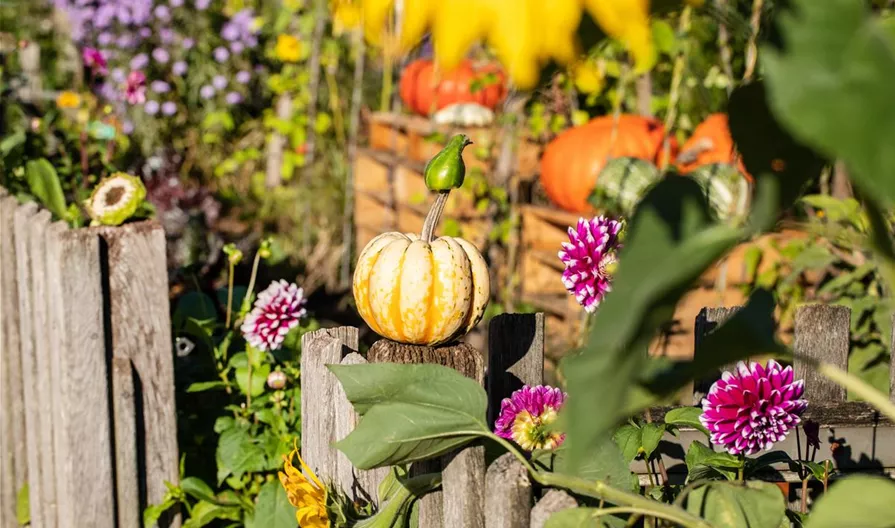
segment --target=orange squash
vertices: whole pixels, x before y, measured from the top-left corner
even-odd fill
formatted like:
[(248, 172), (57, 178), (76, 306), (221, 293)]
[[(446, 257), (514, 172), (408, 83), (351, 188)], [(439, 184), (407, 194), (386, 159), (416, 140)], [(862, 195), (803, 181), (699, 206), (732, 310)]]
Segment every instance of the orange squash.
[(716, 113), (710, 115), (696, 127), (692, 135), (684, 144), (678, 157), (677, 164), (681, 174), (687, 174), (702, 166), (716, 164), (735, 165), (738, 169), (751, 184), (753, 178), (746, 170), (741, 159), (737, 156), (734, 142), (729, 129), (728, 116), (723, 113)]
[[(547, 195), (558, 206), (573, 213), (586, 213), (593, 210), (587, 199), (594, 189), (598, 176), (606, 164), (608, 158), (628, 157), (646, 160), (657, 164), (662, 154), (665, 131), (662, 122), (654, 118), (623, 114), (619, 118), (618, 127), (611, 152), (610, 145), (612, 141), (613, 116), (598, 117), (585, 124), (565, 131), (548, 144), (542, 156), (540, 180)], [(670, 140), (670, 153), (673, 159), (678, 145), (672, 136)]]
[[(402, 74), (399, 87), (400, 96), (405, 105), (414, 112), (421, 115), (429, 115), (431, 110), (437, 111), (456, 103), (474, 103), (493, 110), (503, 101), (507, 92), (506, 75), (497, 65), (491, 64), (478, 65), (469, 60), (465, 60), (456, 68), (448, 72), (439, 72), (440, 82), (436, 83), (436, 73), (433, 61), (428, 59), (418, 59), (407, 65)], [(489, 82), (489, 74), (495, 75), (496, 79)]]

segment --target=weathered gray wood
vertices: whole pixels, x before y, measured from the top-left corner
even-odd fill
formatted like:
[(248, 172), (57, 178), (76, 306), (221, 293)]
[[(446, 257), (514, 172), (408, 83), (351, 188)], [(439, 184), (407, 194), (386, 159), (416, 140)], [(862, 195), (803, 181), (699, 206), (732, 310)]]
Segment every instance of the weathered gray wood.
[(302, 405), (301, 442), (301, 454), (307, 465), (322, 479), (336, 480), (338, 473), (338, 465), (336, 451), (331, 445), (336, 439), (336, 409), (334, 403), (340, 389), (337, 378), (326, 368), (326, 364), (339, 364), (346, 355), (357, 350), (358, 342), (357, 329), (351, 326), (318, 330), (303, 335), (301, 361), (302, 383), (301, 401)]
[(850, 342), (850, 308), (842, 306), (816, 304), (797, 307), (794, 323), (794, 351), (797, 355), (794, 362), (795, 379), (805, 379), (805, 392), (813, 401), (830, 402), (844, 402), (846, 398), (846, 389), (821, 375), (811, 365), (800, 359), (798, 354), (831, 364), (844, 370), (848, 369), (848, 357)]
[(0, 330), (0, 392), (3, 401), (0, 407), (0, 463), (0, 522), (4, 528), (16, 524), (16, 494), (27, 481), (26, 440), (24, 417), (24, 401), (22, 381), (19, 327), (19, 317), (14, 220), (14, 214), (18, 207), (18, 202), (14, 197), (8, 196), (4, 188), (0, 203)]
[(35, 333), (32, 308), (34, 303), (32, 266), (30, 225), (37, 211), (37, 207), (33, 202), (18, 208), (14, 213), (13, 221), (16, 257), (16, 275), (18, 298), (20, 346), (25, 419), (26, 455), (28, 470), (28, 484), (31, 521), (34, 526), (43, 526), (47, 521), (46, 517), (44, 490), (46, 479), (45, 469), (41, 467), (42, 460), (40, 438), (39, 382), (35, 352)]
[(577, 507), (577, 501), (570, 495), (563, 490), (554, 489), (547, 492), (535, 505), (531, 511), (531, 528), (544, 528), (548, 519), (555, 513), (568, 509)]
[(34, 387), (32, 391), (32, 397), (36, 396), (37, 419), (38, 429), (37, 447), (41, 470), (43, 502), (42, 509), (43, 520), (48, 528), (57, 526), (57, 504), (55, 487), (52, 476), (55, 466), (53, 436), (53, 421), (55, 410), (52, 405), (52, 395), (49, 389), (52, 385), (50, 347), (49, 316), (50, 304), (56, 301), (48, 297), (47, 272), (47, 231), (52, 217), (49, 211), (41, 210), (29, 221), (29, 245), (32, 282), (32, 309), (31, 313), (33, 337)]
[(527, 528), (530, 523), (532, 496), (531, 484), (526, 468), (510, 453), (506, 453), (494, 461), (487, 469), (486, 476), (485, 511), (485, 528)]
[[(149, 504), (161, 503), (167, 490), (165, 482), (178, 483), (179, 468), (173, 360), (164, 231), (157, 222), (140, 222), (118, 227), (101, 227), (94, 231), (103, 238), (108, 274), (108, 320), (111, 327), (111, 356), (131, 359), (140, 393), (143, 424), (138, 424), (143, 442), (145, 483), (141, 483), (146, 494), (145, 501)], [(179, 513), (171, 511), (158, 521), (160, 526), (176, 527), (180, 524)]]
[[(696, 317), (694, 335), (694, 359), (705, 353), (701, 347), (707, 336), (714, 330), (725, 322), (743, 306), (733, 307), (707, 307), (702, 309)], [(733, 365), (728, 365), (707, 376), (692, 383), (681, 392), (680, 401), (685, 404), (698, 404), (708, 391), (712, 384), (720, 378), (722, 370), (730, 370)]]
[[(354, 500), (365, 500), (378, 505), (377, 489), (379, 484), (389, 474), (389, 468), (383, 468), (367, 471), (355, 469), (346, 455), (336, 450), (337, 466), (337, 481), (342, 489)], [(353, 431), (359, 421), (359, 417), (348, 400), (340, 384), (336, 383), (336, 393), (333, 403), (335, 410), (335, 440), (341, 440)], [(351, 352), (341, 361), (341, 365), (367, 364), (366, 358), (355, 352)]]
[(58, 494), (71, 499), (58, 502), (58, 518), (65, 520), (77, 519), (80, 526), (115, 526), (113, 469), (108, 377), (103, 320), (103, 293), (101, 275), (99, 240), (95, 233), (84, 230), (60, 232), (58, 241), (60, 280), (64, 292), (57, 300), (61, 316), (63, 344), (55, 361), (58, 365), (59, 407), (55, 423), (57, 463), (56, 476)]
[(484, 382), (484, 362), (480, 352), (467, 343), (458, 343), (445, 346), (431, 347), (399, 343), (386, 339), (381, 339), (374, 343), (367, 354), (367, 359), (372, 363), (378, 363), (387, 362), (403, 364), (437, 364), (449, 367), (474, 380), (481, 384)]
[(128, 357), (112, 357), (111, 372), (113, 415), (113, 427), (115, 439), (115, 455), (117, 516), (119, 527), (140, 526), (142, 518), (139, 499), (139, 467), (137, 457), (138, 448), (135, 398), (137, 397), (134, 384), (132, 363)]
[(499, 413), (501, 401), (510, 396), (512, 392), (519, 389), (524, 385), (539, 385), (543, 383), (544, 360), (544, 313), (534, 314), (504, 314), (494, 317), (489, 323), (489, 358), (486, 390), (489, 396), (489, 408), (488, 417), (489, 423), (493, 423)]
[(483, 446), (470, 446), (459, 452), (447, 455), (442, 459), (443, 475), (442, 489), (443, 493), (442, 503), (443, 510), (444, 526), (449, 527), (459, 526), (471, 528), (484, 528), (485, 466), (485, 454)]
[[(419, 507), (418, 518), (420, 527), (445, 528), (451, 528), (444, 523), (444, 494), (443, 489), (444, 483), (442, 480), (442, 489), (430, 492), (419, 500)], [(410, 472), (411, 477), (429, 473), (436, 473), (442, 471), (442, 458), (438, 458), (417, 462), (412, 464)]]

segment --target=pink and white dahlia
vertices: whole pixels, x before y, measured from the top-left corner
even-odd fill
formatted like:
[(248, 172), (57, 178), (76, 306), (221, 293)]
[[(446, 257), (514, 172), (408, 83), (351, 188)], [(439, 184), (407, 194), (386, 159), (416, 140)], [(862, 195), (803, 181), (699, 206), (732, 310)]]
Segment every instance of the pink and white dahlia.
[(577, 228), (570, 227), (568, 231), (570, 242), (561, 244), (563, 249), (557, 254), (566, 267), (561, 276), (564, 286), (589, 313), (594, 312), (611, 288), (612, 274), (617, 258), (617, 254), (622, 246), (619, 239), (619, 234), (623, 226), (622, 222), (599, 215), (591, 220), (579, 219)]
[(257, 349), (266, 351), (278, 349), (282, 344), (287, 333), (298, 325), (301, 318), (305, 316), (307, 312), (305, 307), (306, 301), (303, 295), (303, 289), (293, 283), (289, 283), (284, 280), (275, 281), (266, 289), (259, 294), (252, 309), (241, 326), (241, 330), (246, 341)]
[(734, 373), (724, 372), (721, 379), (714, 383), (702, 403), (703, 412), (699, 420), (710, 432), (712, 443), (721, 446), (733, 455), (749, 455), (772, 448), (773, 444), (784, 439), (790, 430), (797, 427), (808, 404), (802, 397), (804, 392), (804, 381), (795, 379), (791, 366), (783, 367), (774, 360), (769, 360), (766, 367), (754, 362), (747, 364), (739, 362)]
[(146, 75), (141, 71), (133, 71), (128, 74), (125, 83), (124, 90), (125, 98), (129, 104), (135, 105), (138, 104), (142, 104), (146, 102)]
[(533, 387), (527, 385), (512, 393), (511, 398), (505, 398), (501, 403), (501, 410), (495, 424), (495, 435), (512, 440), (525, 450), (531, 451), (537, 449), (554, 449), (560, 446), (564, 440), (565, 435), (552, 430), (549, 426), (554, 423), (566, 399), (566, 394), (557, 388), (541, 385)]

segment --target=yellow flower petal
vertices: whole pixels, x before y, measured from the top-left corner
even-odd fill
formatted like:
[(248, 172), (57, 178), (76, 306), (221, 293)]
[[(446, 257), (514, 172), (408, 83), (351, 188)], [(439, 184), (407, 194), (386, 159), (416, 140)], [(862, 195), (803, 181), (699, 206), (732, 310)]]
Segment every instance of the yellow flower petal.
[(296, 62), (300, 60), (301, 54), (301, 43), (297, 38), (291, 35), (283, 34), (278, 35), (275, 47), (275, 54), (278, 59), (284, 62)]
[[(320, 480), (301, 458), (296, 449), (284, 457), (284, 472), (279, 472), (279, 479), (286, 492), (290, 504), (297, 508), (296, 518), (301, 528), (328, 528), (330, 524), (326, 509), (326, 491)], [(309, 475), (310, 479), (292, 464), (293, 457), (298, 459), (302, 469)]]
[(585, 0), (588, 11), (602, 29), (610, 36), (622, 42), (634, 58), (635, 66), (635, 73), (642, 73), (652, 68), (656, 60), (656, 53), (653, 43), (649, 17), (649, 0)]
[(81, 100), (80, 96), (76, 93), (69, 91), (62, 91), (57, 97), (56, 101), (56, 105), (61, 108), (76, 108), (81, 105)]
[(362, 7), (362, 11), (365, 39), (372, 45), (377, 46), (381, 45), (384, 40), (384, 34), (387, 29), (387, 24), (391, 17), (393, 10), (394, 0), (363, 0)]

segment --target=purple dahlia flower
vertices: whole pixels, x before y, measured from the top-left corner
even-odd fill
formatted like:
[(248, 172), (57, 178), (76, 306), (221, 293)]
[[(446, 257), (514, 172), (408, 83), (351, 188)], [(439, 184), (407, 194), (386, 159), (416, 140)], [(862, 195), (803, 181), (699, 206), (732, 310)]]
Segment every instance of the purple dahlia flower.
[(266, 290), (260, 292), (255, 302), (253, 309), (247, 316), (241, 328), (244, 337), (248, 343), (260, 350), (266, 351), (278, 349), (282, 344), (287, 333), (299, 324), (300, 319), (305, 316), (307, 312), (305, 308), (306, 300), (303, 295), (303, 289), (292, 283), (288, 283), (284, 280), (274, 281)]
[(565, 401), (567, 395), (559, 389), (543, 385), (532, 387), (527, 385), (512, 393), (511, 398), (505, 398), (501, 403), (500, 413), (495, 423), (495, 435), (512, 440), (525, 450), (532, 451), (536, 449), (554, 449), (560, 446), (565, 438), (564, 434), (551, 430), (549, 426), (556, 421), (557, 416)]
[(143, 104), (146, 100), (145, 94), (146, 90), (145, 84), (146, 82), (146, 77), (144, 73), (140, 71), (132, 71), (127, 77), (125, 83), (125, 98), (129, 104)]
[(801, 399), (804, 392), (804, 384), (802, 380), (795, 381), (791, 365), (784, 368), (774, 360), (769, 360), (766, 367), (758, 363), (738, 363), (734, 373), (724, 372), (721, 379), (713, 384), (706, 398), (702, 400), (703, 412), (699, 420), (710, 432), (712, 443), (721, 446), (733, 455), (751, 455), (763, 449), (771, 449), (773, 444), (784, 439), (790, 430), (795, 428), (801, 421), (800, 416), (808, 406), (807, 400)]
[(579, 219), (577, 228), (568, 228), (570, 242), (561, 244), (563, 249), (557, 254), (565, 266), (562, 276), (562, 281), (568, 292), (572, 294), (588, 313), (593, 313), (611, 289), (612, 273), (617, 261), (617, 254), (622, 246), (619, 236), (623, 226), (622, 222), (599, 215), (591, 220)]

